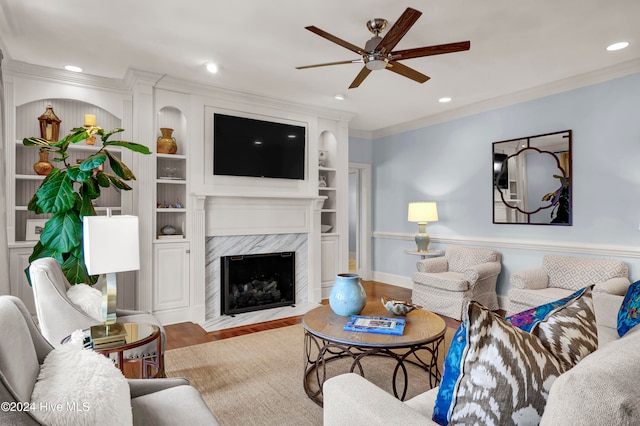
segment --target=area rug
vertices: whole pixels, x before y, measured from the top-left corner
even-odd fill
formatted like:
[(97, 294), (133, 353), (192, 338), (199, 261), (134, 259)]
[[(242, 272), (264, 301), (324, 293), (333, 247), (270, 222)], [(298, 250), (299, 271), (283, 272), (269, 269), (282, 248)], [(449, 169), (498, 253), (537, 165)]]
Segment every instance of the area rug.
[[(304, 350), (304, 332), (300, 324), (172, 350), (165, 352), (165, 368), (168, 377), (185, 377), (202, 394), (205, 401), (223, 426), (268, 425), (322, 425), (322, 408), (308, 398), (303, 388)], [(394, 365), (389, 359), (371, 357), (364, 366), (365, 377), (391, 393), (391, 377)], [(417, 368), (409, 368), (409, 387), (406, 399), (430, 389), (426, 373)], [(330, 375), (348, 371), (349, 366), (343, 359), (330, 363)], [(454, 330), (448, 329), (438, 362), (441, 369)]]

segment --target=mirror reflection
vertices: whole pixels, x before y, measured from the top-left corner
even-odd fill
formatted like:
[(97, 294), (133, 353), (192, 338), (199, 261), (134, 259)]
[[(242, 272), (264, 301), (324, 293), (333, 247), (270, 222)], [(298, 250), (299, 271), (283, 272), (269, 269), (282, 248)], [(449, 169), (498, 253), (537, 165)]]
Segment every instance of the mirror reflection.
[(572, 134), (571, 130), (497, 142), (493, 142), (493, 171), (494, 223), (524, 224), (572, 225), (571, 192), (571, 148)]

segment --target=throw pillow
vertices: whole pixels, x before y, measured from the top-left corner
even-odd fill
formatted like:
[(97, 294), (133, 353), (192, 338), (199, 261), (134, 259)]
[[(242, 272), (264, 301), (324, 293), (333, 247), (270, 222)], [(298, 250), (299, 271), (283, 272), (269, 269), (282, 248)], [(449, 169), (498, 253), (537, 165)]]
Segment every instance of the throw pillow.
[(629, 330), (639, 324), (640, 324), (640, 281), (637, 281), (630, 285), (618, 313), (617, 326), (618, 335), (621, 337), (625, 335)]
[[(597, 347), (596, 326), (590, 287), (575, 293), (575, 297), (556, 309), (548, 311), (547, 316), (534, 322), (526, 324), (531, 333), (514, 326), (475, 302), (470, 303), (463, 322), (453, 337), (449, 352), (445, 360), (444, 371), (434, 409), (433, 420), (442, 425), (450, 423), (481, 424), (496, 424), (509, 423), (521, 425), (539, 423), (550, 387), (557, 377)], [(572, 319), (577, 314), (580, 318)], [(576, 354), (572, 354), (575, 346)]]
[(73, 304), (91, 318), (101, 322), (103, 321), (102, 314), (102, 292), (86, 284), (76, 284), (70, 286), (69, 290), (67, 290), (67, 296)]
[(539, 306), (517, 313), (506, 318), (506, 320), (515, 326), (526, 331), (531, 331), (534, 325), (540, 321), (541, 321), (553, 310), (564, 305), (582, 295), (586, 289), (585, 287), (562, 299), (558, 300)]
[(110, 359), (96, 352), (82, 349), (83, 331), (75, 331), (70, 342), (51, 351), (45, 359), (32, 392), (31, 401), (35, 410), (34, 414), (43, 424), (67, 426), (72, 425), (130, 425), (133, 423), (129, 384), (119, 369), (115, 367)]

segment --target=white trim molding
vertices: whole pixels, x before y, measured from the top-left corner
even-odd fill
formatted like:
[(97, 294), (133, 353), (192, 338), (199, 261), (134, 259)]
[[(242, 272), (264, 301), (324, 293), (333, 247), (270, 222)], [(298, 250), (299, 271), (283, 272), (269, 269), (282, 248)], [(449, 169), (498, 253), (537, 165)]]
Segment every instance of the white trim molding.
[[(614, 256), (630, 258), (640, 258), (640, 247), (619, 245), (564, 241), (527, 240), (470, 236), (439, 236), (430, 234), (432, 243), (447, 244), (458, 244), (470, 246), (477, 246), (513, 249), (531, 250), (578, 254)], [(415, 234), (404, 233), (374, 231), (372, 238), (414, 241)]]

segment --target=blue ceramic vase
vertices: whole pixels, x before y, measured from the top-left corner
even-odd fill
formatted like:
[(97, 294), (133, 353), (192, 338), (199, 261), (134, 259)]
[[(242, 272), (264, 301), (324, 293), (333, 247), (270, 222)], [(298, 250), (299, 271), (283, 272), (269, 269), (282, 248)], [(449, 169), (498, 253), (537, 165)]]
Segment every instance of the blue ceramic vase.
[(329, 304), (335, 314), (342, 316), (347, 316), (359, 314), (366, 304), (366, 294), (364, 289), (360, 282), (360, 277), (356, 274), (338, 274), (329, 296)]

